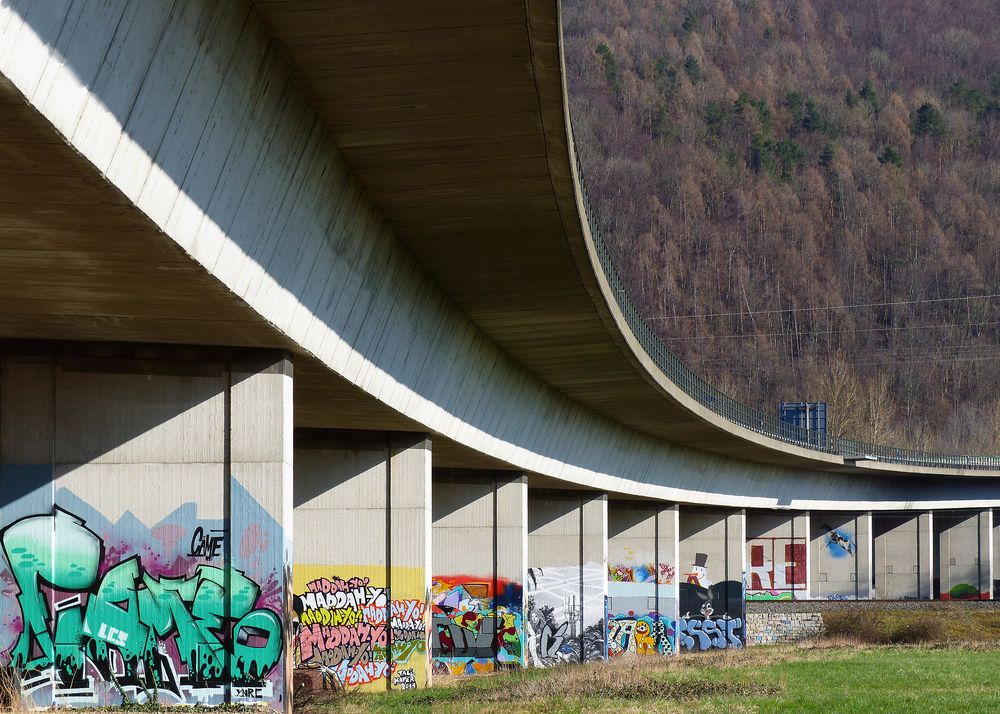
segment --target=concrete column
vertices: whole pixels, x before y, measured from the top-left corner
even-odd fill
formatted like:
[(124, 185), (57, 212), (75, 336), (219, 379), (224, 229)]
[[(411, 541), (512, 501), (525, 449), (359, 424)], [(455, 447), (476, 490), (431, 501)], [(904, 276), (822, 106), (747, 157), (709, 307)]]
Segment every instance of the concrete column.
[(991, 534), (991, 511), (979, 511), (935, 512), (934, 517), (934, 527), (937, 545), (935, 563), (935, 597), (946, 600), (953, 599), (989, 599), (992, 587), (990, 538)]
[[(293, 382), (291, 360), (268, 358), (232, 360), (229, 381), (230, 432), (228, 501), (229, 505), (229, 563), (234, 572), (229, 574), (234, 597), (251, 582), (245, 576), (256, 576), (260, 592), (257, 605), (267, 604), (267, 620), (260, 617), (258, 611), (245, 617), (246, 627), (234, 632), (233, 639), (255, 642), (254, 649), (243, 649), (242, 654), (251, 663), (280, 644), (268, 640), (279, 637), (282, 656), (270, 681), (263, 681), (263, 687), (252, 681), (234, 685), (234, 701), (265, 699), (282, 703), (285, 710), (290, 712), (292, 704), (292, 655), (291, 578), (293, 559)], [(262, 639), (263, 632), (273, 633)]]
[(526, 652), (529, 666), (547, 666), (560, 663), (599, 660), (606, 658), (605, 600), (607, 592), (607, 496), (592, 492), (558, 492), (528, 491), (528, 563), (526, 584)]
[(810, 513), (810, 549), (812, 566), (809, 571), (812, 597), (818, 599), (846, 600), (867, 599), (871, 596), (871, 552), (870, 513), (848, 513), (815, 511)]
[[(867, 537), (866, 542), (868, 558), (868, 570), (869, 576), (868, 580), (869, 594), (869, 599), (873, 599), (877, 598), (876, 591), (875, 539), (874, 520), (873, 512), (869, 511), (866, 516), (867, 530)], [(858, 542), (859, 550), (862, 544)]]
[(873, 514), (875, 593), (876, 599), (931, 599), (933, 594), (933, 519), (930, 512), (923, 513)]
[(982, 569), (980, 576), (981, 585), (980, 590), (984, 594), (983, 600), (993, 600), (993, 580), (996, 575), (993, 565), (994, 551), (995, 545), (993, 541), (993, 509), (988, 508), (979, 514), (979, 562)]
[[(290, 560), (292, 379), (290, 362), (282, 353), (122, 345), (44, 345), (4, 344), (0, 358), (0, 486), (4, 496), (2, 518), (3, 579), (16, 584), (19, 595), (0, 598), (0, 641), (7, 643), (1, 658), (21, 669), (27, 706), (115, 706), (125, 698), (142, 702), (153, 689), (164, 704), (259, 702), (290, 712), (287, 672), (289, 626), (285, 601)], [(13, 562), (31, 562), (32, 569), (10, 567)], [(166, 604), (172, 616), (163, 620), (161, 609)]]
[(806, 585), (805, 592), (797, 595), (796, 599), (804, 599), (808, 600), (813, 598), (811, 587), (813, 567), (812, 552), (808, 542), (811, 540), (812, 527), (811, 523), (812, 513), (807, 511), (803, 514), (805, 530), (804, 531), (807, 542), (806, 553), (806, 562), (805, 566), (806, 574)]
[(391, 605), (391, 619), (389, 635), (391, 643), (390, 666), (394, 674), (387, 683), (391, 688), (410, 689), (429, 686), (431, 681), (430, 654), (428, 647), (430, 618), (428, 603), (432, 571), (432, 443), (426, 434), (390, 434), (388, 526), (389, 540), (387, 578), (387, 591)]
[(434, 675), (486, 673), (524, 665), (523, 582), (527, 567), (525, 556), (527, 541), (526, 479), (524, 475), (510, 472), (438, 469), (434, 473), (433, 504), (433, 572), (430, 597), (432, 614), (431, 639)]
[(919, 559), (920, 597), (924, 599), (933, 599), (935, 590), (934, 585), (934, 570), (937, 559), (937, 547), (934, 526), (934, 515), (932, 510), (918, 514)]
[(680, 651), (718, 649), (745, 646), (745, 607), (743, 581), (746, 564), (745, 558), (746, 516), (744, 511), (717, 511), (692, 507), (680, 509), (679, 522), (680, 541), (678, 574), (679, 590), (678, 642)]
[(672, 654), (676, 652), (677, 588), (676, 566), (677, 508), (663, 506), (654, 502), (628, 501), (608, 501), (608, 588), (607, 627), (608, 656), (612, 657), (630, 652), (645, 655), (657, 653)]
[(427, 687), (430, 679), (426, 606), (430, 583), (431, 509), (431, 443), (424, 435), (375, 432), (310, 431), (296, 433), (294, 608), (299, 621), (295, 645), (296, 687), (339, 686), (372, 689)]
[(992, 591), (993, 599), (1000, 599), (1000, 513), (995, 509), (990, 511), (992, 536), (991, 541), (992, 555), (991, 559), (992, 563), (991, 578), (993, 584)]
[(747, 600), (781, 600), (808, 599), (808, 558), (809, 520), (807, 514), (784, 512), (749, 512), (746, 518), (747, 538), (746, 542), (747, 566)]
[(680, 543), (680, 505), (674, 505), (664, 509), (671, 514), (665, 525), (661, 517), (660, 530), (661, 548), (666, 548), (671, 555), (674, 566), (674, 575), (667, 591), (669, 597), (673, 598), (672, 611), (674, 618), (674, 636), (672, 642), (674, 654), (679, 654), (681, 649), (678, 634), (680, 618), (680, 584), (682, 580), (682, 573)]

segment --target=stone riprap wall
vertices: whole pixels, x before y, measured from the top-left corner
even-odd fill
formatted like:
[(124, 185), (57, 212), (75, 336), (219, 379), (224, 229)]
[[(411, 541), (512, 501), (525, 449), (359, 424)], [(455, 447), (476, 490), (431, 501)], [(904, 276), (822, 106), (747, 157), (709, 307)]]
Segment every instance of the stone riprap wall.
[(747, 602), (746, 625), (747, 645), (754, 645), (793, 642), (821, 635), (824, 631), (823, 613), (830, 612), (857, 611), (861, 617), (865, 611), (891, 610), (914, 610), (939, 612), (946, 611), (950, 612), (995, 609), (1000, 608), (1000, 601), (937, 601), (917, 600), (895, 601), (793, 601)]
[(985, 600), (959, 601), (907, 600), (890, 601), (881, 600), (848, 601), (805, 600), (801, 601), (766, 602), (752, 601), (747, 603), (747, 613), (804, 613), (840, 611), (893, 610), (963, 611), (970, 610), (986, 610), (1000, 608), (1000, 600), (989, 601)]
[(746, 636), (748, 645), (771, 644), (794, 642), (823, 634), (824, 628), (822, 613), (816, 612), (808, 613), (791, 612), (787, 613), (747, 613), (746, 620)]

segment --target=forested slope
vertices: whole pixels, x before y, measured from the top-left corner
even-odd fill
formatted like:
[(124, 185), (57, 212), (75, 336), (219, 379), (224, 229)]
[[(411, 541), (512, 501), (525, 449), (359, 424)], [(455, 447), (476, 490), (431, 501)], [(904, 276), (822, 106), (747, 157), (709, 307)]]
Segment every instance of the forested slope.
[(564, 23), (571, 106), (586, 182), (631, 294), (670, 346), (693, 368), (734, 396), (773, 413), (779, 400), (828, 400), (833, 433), (938, 450), (1000, 453), (1000, 4), (994, 1), (774, 0), (564, 0)]

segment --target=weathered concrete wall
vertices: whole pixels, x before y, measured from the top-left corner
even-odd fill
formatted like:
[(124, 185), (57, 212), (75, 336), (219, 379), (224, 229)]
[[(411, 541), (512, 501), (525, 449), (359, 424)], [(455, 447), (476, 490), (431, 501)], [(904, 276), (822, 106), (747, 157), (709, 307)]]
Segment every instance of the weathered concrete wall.
[(746, 571), (746, 519), (744, 511), (717, 511), (687, 508), (680, 510), (679, 584), (679, 602), (678, 641), (680, 650), (722, 649), (741, 646), (745, 643), (743, 578)]
[(992, 579), (990, 572), (991, 556), (989, 545), (991, 534), (989, 511), (969, 512), (934, 512), (934, 525), (936, 544), (934, 566), (934, 597), (942, 599), (990, 599)]
[(844, 475), (779, 468), (689, 450), (617, 424), (572, 402), (511, 360), (446, 299), (396, 237), (353, 176), (258, 17), (244, 0), (175, 3), (0, 2), (0, 70), (57, 130), (168, 237), (275, 328), (338, 375), (433, 431), (528, 472), (540, 473), (585, 487), (667, 500), (741, 507), (850, 508), (992, 507), (996, 486), (987, 481)]
[(527, 530), (527, 482), (525, 476), (509, 472), (487, 471), (439, 470), (434, 473), (431, 608), (432, 626), (431, 639), (434, 675), (490, 673), (498, 668), (524, 666), (524, 599), (523, 580), (526, 572)]
[(872, 539), (872, 519), (870, 513), (844, 513), (815, 511), (810, 513), (810, 527), (811, 531), (810, 596), (819, 599), (866, 599), (872, 596), (872, 572), (873, 562)]
[(529, 666), (547, 666), (560, 663), (600, 660), (606, 657), (605, 599), (607, 591), (607, 495), (588, 492), (545, 492), (531, 490), (528, 497), (528, 566), (526, 580), (526, 653)]
[(786, 599), (809, 599), (808, 557), (809, 514), (749, 512), (746, 517), (747, 539), (747, 600)]
[(875, 598), (880, 599), (928, 599), (933, 597), (933, 572), (934, 546), (932, 514), (873, 514)]
[(141, 700), (155, 688), (162, 703), (266, 702), (277, 709), (291, 710), (285, 675), (290, 627), (285, 614), (290, 553), (291, 487), (291, 365), (283, 356), (149, 347), (67, 345), (48, 347), (6, 346), (0, 360), (0, 482), (3, 561), (0, 565), (0, 658), (20, 670), (27, 704), (35, 707), (120, 704), (119, 684), (130, 698)]
[(610, 500), (608, 506), (608, 561), (607, 644), (609, 657), (630, 653), (645, 655), (658, 653), (673, 654), (677, 652), (676, 632), (678, 599), (677, 557), (679, 532), (678, 509), (647, 502)]
[(296, 433), (294, 607), (299, 621), (294, 650), (297, 678), (303, 686), (336, 686), (337, 682), (348, 688), (408, 688), (428, 686), (430, 678), (426, 605), (430, 583), (431, 454), (429, 440), (422, 435), (369, 432), (305, 432)]

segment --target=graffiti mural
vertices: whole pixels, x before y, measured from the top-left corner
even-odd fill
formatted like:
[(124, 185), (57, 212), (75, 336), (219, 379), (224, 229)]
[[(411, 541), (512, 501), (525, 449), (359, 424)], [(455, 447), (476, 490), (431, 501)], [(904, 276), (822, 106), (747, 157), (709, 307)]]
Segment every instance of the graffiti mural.
[[(129, 513), (113, 525), (64, 488), (56, 494), (57, 507), (20, 518), (0, 530), (4, 564), (0, 577), (3, 588), (3, 661), (19, 671), (26, 700), (33, 705), (112, 705), (155, 697), (161, 702), (214, 704), (230, 700), (282, 700), (283, 648), (281, 556), (277, 555), (271, 567), (255, 568), (253, 573), (234, 567), (230, 558), (212, 548), (196, 556), (186, 554), (185, 525), (197, 522), (194, 504), (188, 504), (150, 529)], [(223, 530), (219, 521), (203, 521), (194, 527), (210, 533)], [(253, 543), (273, 555), (269, 543)], [(260, 513), (258, 523), (267, 524), (266, 514)]]
[(868, 584), (858, 582), (859, 571), (857, 539), (853, 530), (842, 525), (838, 527), (831, 526), (828, 522), (819, 522), (817, 526), (817, 532), (814, 537), (817, 542), (816, 558), (812, 565), (816, 572), (814, 590), (809, 596), (841, 601), (857, 599), (862, 593), (867, 594)]
[(327, 683), (335, 688), (385, 684), (387, 680), (399, 681), (403, 688), (416, 688), (416, 682), (413, 670), (407, 668), (412, 659), (418, 659), (426, 653), (425, 601), (415, 599), (389, 599), (385, 586), (375, 586), (369, 577), (356, 575), (345, 577), (332, 575), (308, 581), (302, 592), (294, 595), (293, 604), (298, 623), (294, 638), (295, 667), (319, 670)]
[(608, 582), (642, 583), (651, 583), (655, 580), (660, 584), (668, 585), (672, 583), (675, 577), (675, 569), (673, 565), (665, 563), (660, 563), (658, 568), (654, 563), (635, 565), (608, 565)]
[(857, 548), (854, 535), (845, 529), (835, 529), (824, 522), (821, 527), (825, 533), (824, 545), (826, 550), (826, 554), (832, 558), (837, 560), (855, 556)]
[(681, 618), (678, 629), (682, 649), (702, 651), (712, 649), (739, 648), (743, 646), (744, 637), (743, 624), (743, 619), (726, 617), (718, 618), (707, 617), (703, 618)]
[(654, 611), (637, 615), (634, 611), (621, 615), (608, 612), (608, 656), (613, 657), (628, 653), (641, 655), (662, 654), (671, 654), (674, 650), (673, 640), (675, 635), (673, 623), (669, 618), (664, 618)]
[(676, 600), (669, 596), (673, 591), (673, 586), (676, 571), (671, 564), (642, 564), (608, 565), (607, 653), (610, 658), (629, 653), (640, 655), (659, 654), (670, 654), (676, 651), (674, 615)]
[(523, 618), (522, 605), (523, 591), (520, 583), (497, 579), (495, 591), (492, 578), (476, 578), (465, 576), (434, 576), (431, 590), (433, 672), (437, 674), (464, 675), (491, 672), (499, 668), (523, 665)]
[(746, 596), (748, 600), (792, 600), (796, 591), (804, 592), (807, 588), (806, 543), (804, 538), (778, 537), (762, 537), (748, 541), (749, 559), (749, 581)]
[(940, 596), (941, 600), (989, 600), (990, 596), (989, 592), (984, 592), (980, 593), (978, 588), (974, 585), (967, 583), (961, 583), (952, 587), (946, 592), (942, 592)]
[(605, 609), (604, 582), (607, 576), (605, 566), (589, 561), (582, 566), (565, 566), (533, 567), (528, 569), (525, 584), (527, 592), (525, 612), (525, 631), (527, 662), (532, 666), (548, 666), (561, 663), (600, 660), (605, 659)]
[(708, 554), (698, 552), (686, 578), (679, 583), (679, 614), (676, 641), (680, 651), (700, 651), (714, 649), (739, 648), (745, 646), (745, 608), (743, 583), (731, 580), (715, 582), (709, 574)]

